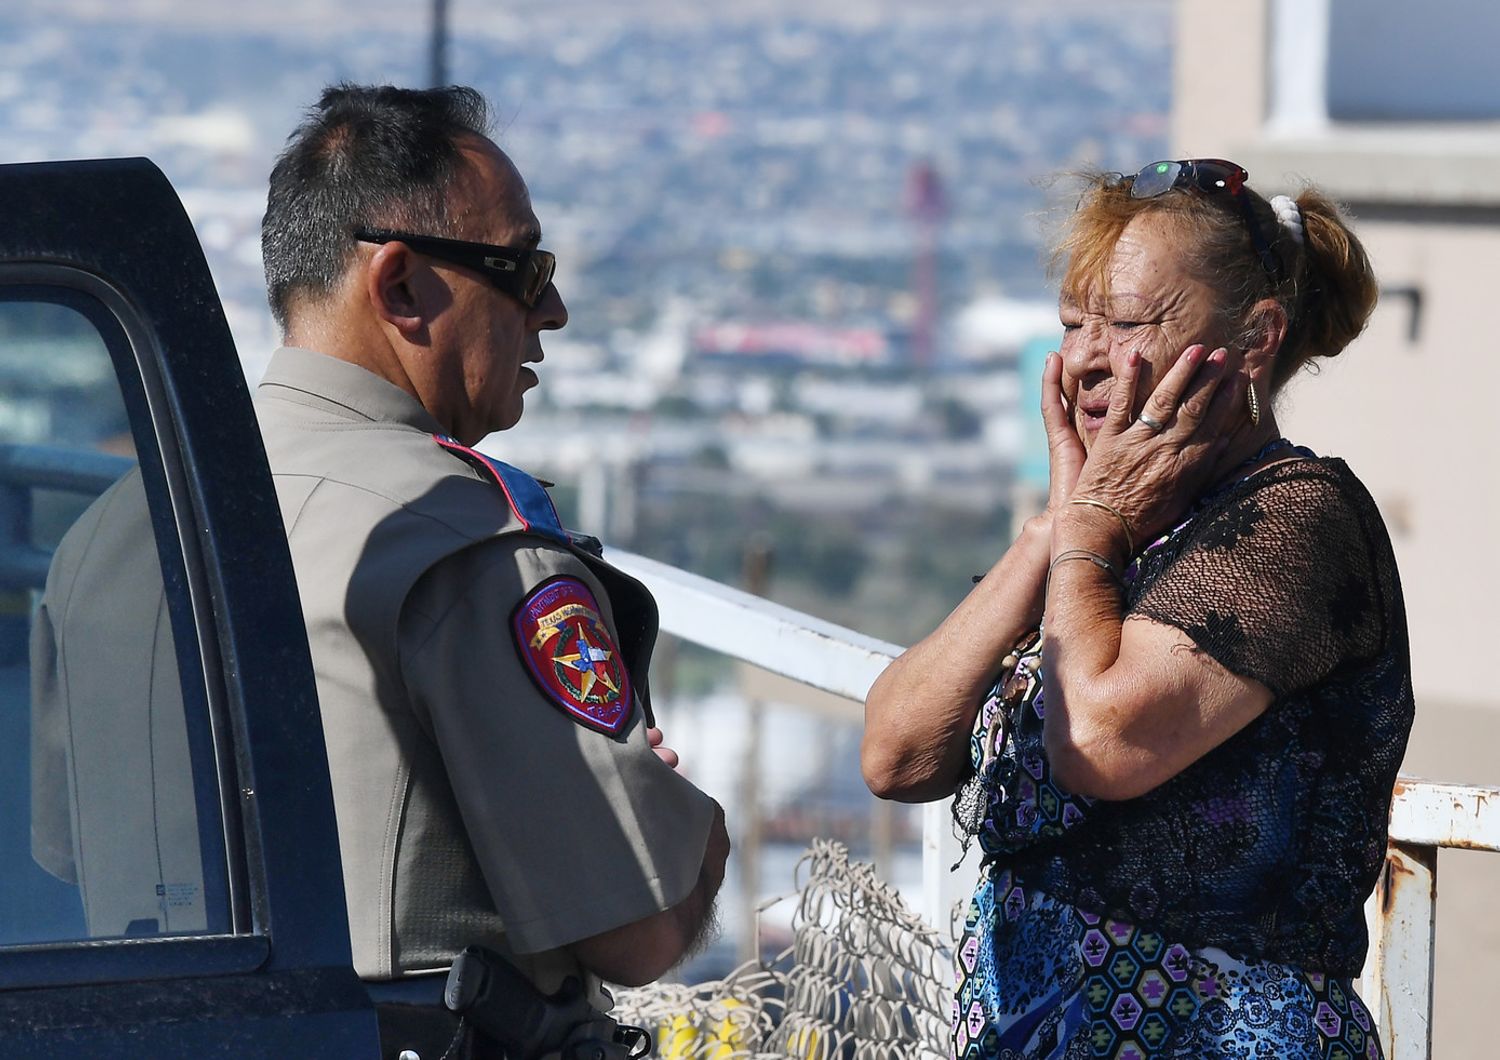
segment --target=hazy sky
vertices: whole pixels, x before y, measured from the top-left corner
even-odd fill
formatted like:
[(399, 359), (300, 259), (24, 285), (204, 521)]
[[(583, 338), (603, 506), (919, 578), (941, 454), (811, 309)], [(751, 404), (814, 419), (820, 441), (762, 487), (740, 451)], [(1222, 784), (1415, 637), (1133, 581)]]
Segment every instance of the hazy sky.
[[(511, 17), (536, 25), (552, 25), (582, 16), (592, 20), (677, 21), (804, 17), (860, 21), (898, 17), (920, 18), (941, 12), (944, 18), (968, 10), (983, 12), (1032, 9), (1054, 11), (1065, 8), (1098, 9), (1097, 0), (946, 0), (926, 11), (907, 0), (684, 0), (550, 0), (545, 5), (507, 3), (502, 0), (449, 0), (450, 18), (455, 25), (504, 25)], [(317, 29), (349, 18), (390, 29), (405, 26), (425, 33), (430, 5), (429, 0), (256, 0), (250, 3), (231, 3), (224, 0), (9, 0), (6, 6), (13, 13), (96, 18), (102, 20), (145, 20), (168, 19), (184, 24), (269, 29)], [(1109, 0), (1111, 9), (1170, 6), (1173, 0)]]

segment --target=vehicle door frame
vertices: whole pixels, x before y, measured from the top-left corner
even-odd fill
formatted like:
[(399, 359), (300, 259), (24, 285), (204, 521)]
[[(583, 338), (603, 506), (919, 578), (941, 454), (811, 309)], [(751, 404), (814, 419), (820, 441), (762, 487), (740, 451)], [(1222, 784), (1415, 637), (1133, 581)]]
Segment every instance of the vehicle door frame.
[(177, 196), (162, 173), (145, 158), (0, 166), (0, 294), (53, 289), (62, 303), (87, 308), (114, 356), (152, 509), (178, 644), (193, 644), (197, 673), (184, 666), (184, 699), (197, 721), (189, 725), (196, 783), (206, 763), (212, 770), (206, 805), (217, 818), (211, 833), (222, 846), (229, 922), (215, 934), (144, 939), (93, 940), (0, 948), (0, 1041), (79, 1055), (112, 1055), (112, 1035), (128, 1026), (130, 1055), (185, 1055), (215, 1041), (236, 1040), (236, 1055), (355, 1055), (377, 1042), (373, 1007), (353, 971), (333, 803), (310, 657), (282, 522), (242, 369), (200, 245)]

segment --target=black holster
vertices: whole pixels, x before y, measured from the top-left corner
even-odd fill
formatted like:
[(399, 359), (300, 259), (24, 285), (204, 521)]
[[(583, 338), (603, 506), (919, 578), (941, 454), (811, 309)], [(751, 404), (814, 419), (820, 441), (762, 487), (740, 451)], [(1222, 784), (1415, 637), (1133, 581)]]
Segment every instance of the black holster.
[(450, 971), (444, 993), (444, 1006), (473, 1026), (480, 1036), (499, 1046), (507, 1060), (539, 1060), (555, 1054), (565, 1060), (635, 1060), (651, 1051), (651, 1036), (643, 1029), (621, 1025), (590, 1005), (581, 981), (570, 976), (553, 995), (545, 995), (502, 956), (484, 947), (472, 945), (457, 957)]

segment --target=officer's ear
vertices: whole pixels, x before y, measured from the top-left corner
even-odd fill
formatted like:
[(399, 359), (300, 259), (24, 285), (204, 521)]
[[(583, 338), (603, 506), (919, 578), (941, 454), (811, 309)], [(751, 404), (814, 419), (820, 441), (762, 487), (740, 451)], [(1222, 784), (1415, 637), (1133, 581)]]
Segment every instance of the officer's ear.
[(425, 267), (420, 258), (402, 242), (393, 241), (376, 246), (364, 271), (366, 296), (372, 309), (379, 319), (408, 335), (414, 334), (427, 323), (422, 301), (420, 274)]

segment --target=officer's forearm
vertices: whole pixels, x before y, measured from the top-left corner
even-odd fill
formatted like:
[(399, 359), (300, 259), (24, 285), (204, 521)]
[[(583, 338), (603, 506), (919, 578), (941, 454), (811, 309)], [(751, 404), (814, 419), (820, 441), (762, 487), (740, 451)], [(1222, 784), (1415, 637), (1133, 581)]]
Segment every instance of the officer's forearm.
[(700, 873), (693, 890), (677, 905), (651, 916), (573, 943), (569, 948), (584, 967), (606, 981), (626, 986), (638, 986), (653, 982), (700, 946), (712, 934), (714, 901), (722, 881), (730, 845), (722, 809), (716, 805)]
[(722, 807), (716, 805), (698, 882), (692, 894), (673, 911), (678, 912), (684, 928), (688, 930), (688, 942), (679, 961), (699, 951), (716, 933), (715, 900), (723, 881), (730, 844)]

